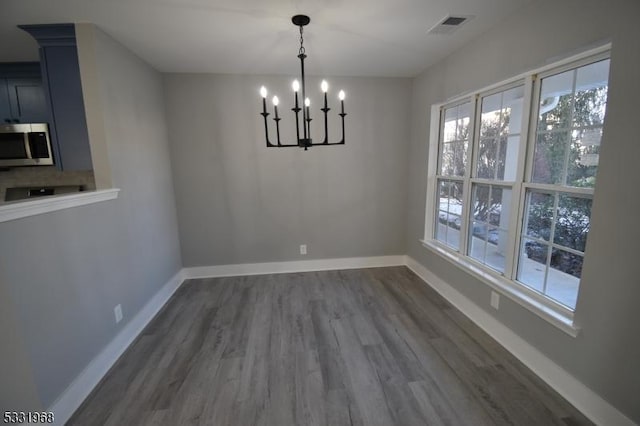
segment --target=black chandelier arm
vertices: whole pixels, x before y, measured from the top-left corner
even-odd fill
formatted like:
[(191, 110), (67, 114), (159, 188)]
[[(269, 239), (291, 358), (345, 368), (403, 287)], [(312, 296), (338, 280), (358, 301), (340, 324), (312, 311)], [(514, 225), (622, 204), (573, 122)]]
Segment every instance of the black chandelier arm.
[(269, 141), (268, 123), (267, 118), (270, 114), (270, 113), (266, 112), (266, 111), (259, 114), (264, 117), (265, 134), (266, 144), (267, 147), (273, 147), (278, 146), (273, 144)]
[(324, 137), (323, 144), (328, 144), (328, 113), (330, 110), (330, 108), (328, 108), (327, 95), (326, 90), (324, 93), (324, 107), (320, 109), (324, 114)]
[(308, 108), (306, 105), (306, 86), (304, 70), (304, 58), (307, 56), (303, 53), (297, 56), (300, 58), (301, 68), (301, 80), (302, 98), (303, 106), (302, 110), (303, 114), (303, 134), (304, 140), (311, 136), (308, 132), (308, 128), (306, 124), (307, 122)]
[(278, 147), (279, 146), (281, 146), (280, 135), (279, 122), (281, 119), (276, 117), (274, 120), (276, 124), (276, 129), (277, 139), (276, 139)]
[[(328, 112), (332, 109), (328, 108), (322, 108), (321, 110), (324, 114), (325, 134), (323, 142), (319, 143), (313, 143), (310, 137), (301, 139), (299, 136), (299, 112), (305, 109), (297, 107), (291, 109), (294, 113), (296, 117), (296, 121), (297, 143), (289, 144), (282, 144), (280, 137), (279, 123), (282, 119), (276, 116), (272, 119), (276, 124), (276, 136), (277, 134), (276, 144), (273, 144), (269, 139), (268, 120), (269, 112), (266, 112), (266, 104), (265, 107), (265, 112), (260, 113), (264, 119), (266, 144), (267, 147), (302, 147), (306, 150), (312, 146), (345, 145), (345, 122), (344, 117), (348, 114), (344, 113), (337, 114), (341, 117), (342, 137), (339, 142), (328, 142)], [(310, 123), (313, 119), (309, 116), (302, 119), (306, 122), (305, 126), (310, 136)]]
[(337, 143), (340, 144), (344, 144), (345, 142), (345, 122), (344, 118), (347, 114), (343, 112), (340, 114), (339, 114), (341, 117), (342, 133), (342, 137), (341, 142)]
[(295, 104), (294, 102), (295, 107), (291, 109), (294, 113), (295, 114), (296, 130), (296, 140), (298, 141), (300, 140), (299, 119), (299, 113), (301, 109), (302, 108), (299, 108), (298, 98), (298, 94), (296, 90), (294, 97), (295, 95)]

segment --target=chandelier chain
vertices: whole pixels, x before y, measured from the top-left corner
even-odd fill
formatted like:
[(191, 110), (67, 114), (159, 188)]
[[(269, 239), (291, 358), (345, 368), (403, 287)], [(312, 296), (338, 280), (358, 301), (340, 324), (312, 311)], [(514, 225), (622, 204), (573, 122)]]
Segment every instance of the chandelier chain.
[(305, 54), (305, 49), (303, 45), (304, 40), (303, 37), (303, 26), (300, 26), (300, 45), (299, 54)]

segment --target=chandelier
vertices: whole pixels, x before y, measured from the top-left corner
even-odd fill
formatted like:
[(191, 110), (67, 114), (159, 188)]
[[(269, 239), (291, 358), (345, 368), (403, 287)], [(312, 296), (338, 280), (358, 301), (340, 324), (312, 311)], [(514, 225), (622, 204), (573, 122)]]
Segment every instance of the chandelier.
[[(272, 143), (269, 138), (269, 128), (268, 117), (270, 114), (267, 110), (267, 90), (263, 85), (260, 90), (260, 94), (263, 99), (263, 112), (259, 114), (264, 118), (266, 144), (269, 147), (300, 147), (306, 150), (312, 146), (345, 145), (345, 133), (344, 118), (347, 114), (344, 111), (344, 106), (345, 92), (341, 89), (338, 95), (341, 105), (341, 112), (338, 114), (341, 118), (342, 130), (342, 139), (338, 142), (329, 142), (328, 137), (328, 112), (332, 109), (328, 107), (327, 94), (329, 86), (327, 82), (323, 80), (320, 87), (324, 95), (324, 106), (320, 110), (324, 115), (324, 138), (322, 142), (314, 143), (311, 137), (311, 127), (310, 100), (306, 95), (306, 87), (304, 61), (307, 56), (303, 44), (303, 27), (310, 23), (310, 18), (305, 15), (296, 15), (292, 17), (292, 23), (299, 27), (300, 35), (300, 45), (298, 56), (300, 60), (301, 76), (301, 83), (297, 80), (293, 80), (292, 87), (294, 94), (294, 108), (290, 109), (294, 112), (296, 125), (296, 142), (290, 144), (282, 143), (280, 137), (280, 130), (279, 123), (281, 119), (278, 114), (279, 99), (274, 95), (272, 99), (274, 115), (273, 119), (276, 129), (276, 142)], [(298, 94), (301, 88), (304, 107), (300, 109)], [(300, 111), (302, 111), (302, 133), (300, 130)]]

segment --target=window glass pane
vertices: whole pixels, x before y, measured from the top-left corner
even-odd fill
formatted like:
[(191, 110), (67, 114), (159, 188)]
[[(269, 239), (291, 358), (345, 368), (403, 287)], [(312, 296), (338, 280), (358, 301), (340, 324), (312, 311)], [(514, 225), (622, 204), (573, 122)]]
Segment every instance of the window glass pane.
[(509, 210), (512, 189), (492, 185), (474, 184), (473, 189), (472, 203), (473, 207), (472, 217), (473, 219), (469, 237), (469, 256), (493, 268), (500, 272), (504, 272), (505, 256), (508, 245)]
[(447, 185), (443, 181), (439, 180), (437, 185), (438, 203), (437, 216), (438, 214), (437, 225), (435, 228), (435, 236), (437, 240), (442, 241), (446, 241), (446, 226), (441, 226), (442, 218), (446, 218), (448, 212), (448, 203), (449, 189)]
[(465, 173), (465, 166), (467, 159), (467, 147), (468, 143), (465, 141), (456, 141), (452, 142), (446, 142), (441, 145), (440, 170), (440, 174), (444, 176), (455, 176), (462, 177)]
[(590, 225), (590, 217), (592, 200), (585, 198), (575, 197), (567, 195), (559, 195), (557, 215), (554, 233), (554, 243), (560, 245), (579, 251), (584, 252)]
[(525, 233), (527, 236), (541, 239), (548, 241), (550, 237), (553, 220), (554, 197), (550, 194), (537, 192), (529, 192), (527, 195), (526, 218), (526, 226)]
[(598, 62), (582, 67), (577, 70), (576, 81), (576, 93), (574, 101), (573, 116), (573, 123), (574, 127), (592, 126), (603, 126), (606, 109), (608, 80), (609, 74), (609, 59)]
[(582, 256), (557, 249), (553, 249), (550, 262), (550, 268), (548, 273), (545, 294), (555, 300), (572, 309), (575, 308), (583, 262)]
[(497, 228), (490, 228), (487, 237), (487, 249), (485, 263), (499, 272), (504, 272), (506, 259), (505, 254), (506, 245), (508, 237), (508, 232), (509, 231)]
[(511, 143), (507, 143), (507, 136), (512, 135), (519, 135), (522, 122), (522, 109), (524, 93), (523, 85), (501, 92), (483, 97), (481, 104), (480, 139), (479, 143), (478, 160), (476, 167), (476, 176), (480, 178), (501, 180), (505, 179), (505, 174), (511, 180), (515, 180), (518, 162), (519, 136), (508, 137)]
[(454, 175), (455, 148), (455, 143), (450, 142), (441, 144), (440, 159), (440, 174), (446, 176), (450, 176)]
[(482, 100), (481, 121), (480, 126), (480, 138), (492, 138), (502, 133), (501, 124), (503, 122), (502, 117), (502, 92), (484, 97)]
[(455, 142), (454, 160), (453, 163), (454, 170), (453, 175), (461, 177), (465, 175), (465, 169), (467, 162), (467, 157), (468, 141), (461, 141), (459, 142)]
[(459, 249), (462, 206), (462, 183), (448, 180), (439, 180), (438, 185), (438, 190), (439, 202), (437, 214), (438, 214), (435, 233), (436, 239), (450, 246), (455, 249)]
[(532, 181), (537, 183), (556, 184), (562, 184), (565, 165), (565, 160), (567, 148), (570, 138), (569, 132), (552, 132), (539, 134), (536, 141), (534, 157)]
[(445, 109), (444, 112), (444, 119), (441, 137), (439, 155), (439, 170), (441, 175), (448, 176), (464, 176), (466, 171), (469, 133), (470, 117), (470, 103), (466, 103), (461, 105)]
[(457, 140), (468, 140), (469, 136), (469, 128), (471, 113), (471, 104), (468, 102), (458, 106), (458, 119), (457, 123), (456, 132)]
[(480, 178), (489, 179), (495, 179), (495, 176), (497, 164), (497, 156), (498, 142), (497, 138), (492, 138), (488, 139), (484, 139), (479, 142), (478, 156), (476, 170), (476, 176)]
[(471, 231), (472, 235), (470, 239), (470, 243), (469, 256), (484, 263), (485, 259), (486, 239), (486, 224), (481, 222), (473, 221), (472, 224)]
[(518, 158), (521, 136), (511, 136), (506, 139), (506, 143), (501, 144), (500, 160), (498, 164), (498, 178), (507, 181), (515, 181), (517, 177), (517, 172)]
[(551, 130), (560, 128), (565, 129), (570, 127), (571, 119), (571, 111), (573, 95), (573, 89), (575, 70), (571, 70), (542, 79), (540, 101), (538, 111), (539, 117), (538, 130)]
[(540, 292), (543, 292), (546, 272), (546, 267), (549, 245), (523, 237), (523, 242), (520, 257), (518, 272), (518, 281)]
[(443, 141), (447, 142), (455, 140), (456, 130), (457, 108), (453, 107), (455, 108), (450, 108), (445, 110), (444, 124), (443, 129)]
[(600, 145), (602, 134), (602, 128), (595, 129), (577, 129), (572, 132), (571, 146), (569, 154), (570, 156), (568, 164), (566, 183), (569, 186), (594, 188), (595, 182), (595, 178), (599, 161)]
[(512, 134), (519, 134), (521, 130), (522, 120), (522, 113), (524, 94), (524, 86), (519, 86), (503, 92), (503, 102), (502, 106), (503, 110), (503, 135)]
[[(559, 249), (553, 248), (550, 263), (551, 268), (555, 270), (579, 279), (581, 276), (583, 257), (580, 255)], [(562, 277), (571, 281), (573, 281), (568, 277)]]
[(507, 228), (509, 221), (509, 203), (505, 207), (505, 214), (502, 216), (503, 202), (503, 198), (509, 197), (509, 201), (510, 203), (510, 198), (511, 190), (496, 186), (492, 186), (489, 209), (488, 207), (488, 223), (493, 226)]
[(496, 180), (503, 180), (505, 171), (505, 167), (507, 148), (507, 137), (501, 137), (498, 141), (498, 145), (497, 149), (498, 153), (497, 158), (497, 167)]
[(599, 151), (606, 108), (608, 84), (609, 60), (607, 59), (545, 78), (541, 81), (541, 91), (538, 112), (538, 121), (532, 178), (532, 182), (581, 187), (594, 187), (599, 157)]
[(490, 185), (474, 185), (473, 200), (473, 217), (477, 220), (486, 222), (488, 217)]

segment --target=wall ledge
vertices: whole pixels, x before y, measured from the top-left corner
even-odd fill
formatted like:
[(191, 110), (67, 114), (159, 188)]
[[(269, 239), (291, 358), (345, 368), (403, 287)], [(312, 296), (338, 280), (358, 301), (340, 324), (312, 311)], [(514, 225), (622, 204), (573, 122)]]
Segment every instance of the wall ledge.
[(52, 212), (114, 199), (118, 197), (120, 189), (114, 188), (112, 189), (76, 193), (65, 195), (47, 197), (39, 199), (0, 205), (0, 223)]

